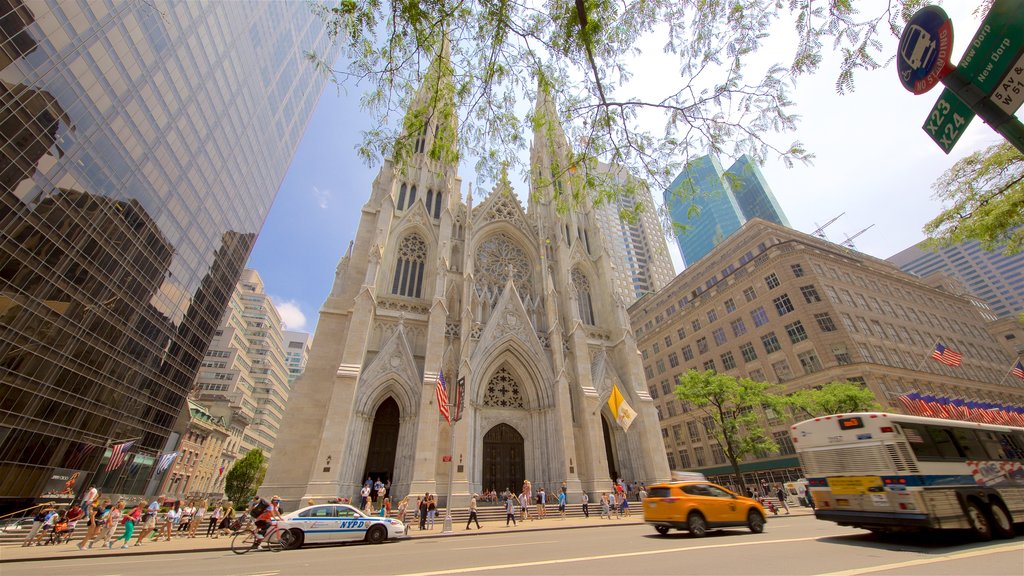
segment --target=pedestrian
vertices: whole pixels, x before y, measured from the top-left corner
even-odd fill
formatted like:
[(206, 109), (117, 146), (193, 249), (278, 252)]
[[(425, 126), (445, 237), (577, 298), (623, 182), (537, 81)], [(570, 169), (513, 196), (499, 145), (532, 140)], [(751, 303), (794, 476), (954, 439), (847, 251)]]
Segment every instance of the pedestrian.
[(790, 510), (788, 504), (786, 491), (782, 485), (778, 485), (776, 493), (777, 498), (785, 510), (786, 515), (790, 515)]
[(470, 530), (470, 524), (474, 522), (476, 523), (478, 529), (482, 528), (478, 520), (477, 511), (477, 500), (478, 496), (475, 492), (471, 498), (469, 506), (469, 517), (467, 523), (466, 530)]
[(582, 495), (582, 510), (585, 518), (589, 518), (589, 496), (587, 492), (583, 490)]
[(558, 493), (558, 507), (560, 515), (560, 519), (564, 520), (566, 516), (566, 510), (567, 496), (566, 492), (563, 490)]
[(525, 522), (526, 519), (530, 519), (529, 514), (529, 497), (525, 491), (520, 494), (518, 498), (520, 507), (520, 522)]
[(379, 487), (377, 489), (377, 497), (376, 502), (382, 502), (387, 496), (387, 488), (383, 483), (379, 483)]
[(175, 502), (174, 506), (165, 514), (164, 521), (159, 531), (154, 536), (154, 541), (159, 540), (161, 534), (165, 537), (165, 541), (171, 541), (174, 526), (178, 524), (180, 520), (181, 510), (181, 505), (180, 500)]
[(385, 496), (382, 501), (382, 504), (379, 513), (380, 517), (386, 518), (391, 516), (391, 503), (390, 498)]
[(188, 530), (188, 538), (195, 538), (195, 535), (197, 528), (201, 523), (207, 512), (208, 505), (208, 501), (204, 499), (195, 504), (192, 512)]
[(638, 494), (638, 500), (642, 503), (643, 500), (647, 498), (648, 494), (643, 484), (641, 484), (640, 487)]
[(40, 532), (49, 512), (53, 510), (46, 505), (42, 505), (33, 518), (33, 523), (28, 534), (27, 535), (22, 544), (23, 547), (31, 546), (37, 535)]
[(221, 518), (224, 516), (224, 509), (222, 505), (218, 505), (211, 511), (206, 534), (208, 538), (215, 536), (215, 533), (219, 526)]
[(226, 536), (231, 532), (233, 523), (235, 522), (236, 516), (232, 501), (228, 501), (223, 508), (224, 511), (217, 530), (214, 534), (213, 538), (217, 539), (219, 534), (222, 534)]
[[(66, 530), (63, 536), (64, 543), (69, 542), (74, 533), (80, 520), (84, 517), (86, 512), (76, 503), (67, 513), (64, 520), (67, 524)], [(62, 543), (58, 541), (57, 544)]]
[(609, 496), (607, 492), (603, 492), (601, 498), (601, 505), (602, 509), (601, 516), (602, 518), (607, 517), (610, 521), (611, 517), (610, 510), (610, 505)]
[(546, 494), (542, 486), (539, 490), (537, 497), (537, 513), (538, 519), (542, 519), (546, 517)]
[(397, 516), (398, 520), (404, 524), (406, 523), (406, 518), (408, 507), (408, 496), (404, 496), (399, 503), (398, 507)]
[(125, 527), (123, 535), (110, 544), (110, 549), (115, 544), (123, 540), (124, 544), (119, 548), (127, 549), (134, 533), (136, 523), (140, 521), (143, 514), (143, 510), (147, 506), (147, 502), (143, 501), (134, 506), (131, 511), (124, 515), (124, 525)]
[(418, 504), (417, 511), (418, 509), (419, 530), (425, 530), (426, 528), (427, 513), (429, 504), (429, 493), (426, 493), (422, 499), (418, 499)]
[(622, 515), (622, 509), (621, 504), (624, 498), (624, 491), (622, 492), (618, 492), (613, 496), (612, 505), (614, 509), (616, 515), (616, 519), (621, 519)]
[(621, 498), (620, 509), (620, 513), (622, 516), (629, 517), (631, 516), (629, 505), (629, 500), (624, 493)]
[(88, 490), (83, 497), (81, 503), (81, 508), (84, 510), (88, 510), (93, 503), (97, 501), (99, 497), (99, 493), (95, 485), (90, 485)]
[(508, 497), (505, 502), (506, 520), (506, 528), (511, 520), (513, 527), (516, 525), (515, 513), (516, 503), (516, 498)]
[(46, 536), (51, 535), (57, 522), (59, 521), (60, 517), (56, 509), (49, 505), (44, 511), (42, 524), (35, 537), (34, 542), (37, 546), (42, 544), (42, 539)]
[(428, 498), (427, 513), (427, 524), (429, 530), (433, 530), (437, 507), (435, 497), (432, 493)]
[[(119, 500), (109, 511), (105, 516), (103, 529), (98, 538), (100, 541), (100, 547), (112, 548), (114, 543), (113, 537), (122, 520), (125, 503), (123, 500)], [(90, 542), (90, 548), (93, 546)]]
[(367, 484), (364, 484), (360, 491), (360, 510), (365, 510), (367, 503), (370, 498), (371, 487), (369, 483), (371, 479), (367, 478)]
[(165, 499), (165, 495), (160, 495), (157, 499), (150, 503), (145, 509), (140, 521), (140, 533), (135, 546), (141, 546), (143, 541), (146, 536), (155, 531), (159, 509)]
[(85, 545), (91, 542), (100, 528), (100, 517), (103, 511), (103, 504), (97, 500), (93, 500), (89, 507), (86, 515), (88, 528), (86, 534), (77, 546), (80, 550), (84, 549)]

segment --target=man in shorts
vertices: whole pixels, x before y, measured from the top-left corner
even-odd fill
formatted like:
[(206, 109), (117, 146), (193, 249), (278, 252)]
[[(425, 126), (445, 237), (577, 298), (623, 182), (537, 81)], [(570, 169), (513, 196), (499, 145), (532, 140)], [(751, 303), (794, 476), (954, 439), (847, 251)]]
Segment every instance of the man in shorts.
[(282, 519), (280, 512), (280, 499), (277, 495), (273, 495), (269, 503), (261, 498), (258, 503), (254, 506), (250, 512), (255, 519), (255, 524), (257, 528), (258, 537), (253, 547), (258, 546), (273, 521)]
[(155, 530), (160, 506), (162, 505), (166, 498), (164, 495), (159, 495), (157, 499), (150, 503), (143, 514), (140, 520), (140, 531), (135, 546), (141, 546), (144, 538)]

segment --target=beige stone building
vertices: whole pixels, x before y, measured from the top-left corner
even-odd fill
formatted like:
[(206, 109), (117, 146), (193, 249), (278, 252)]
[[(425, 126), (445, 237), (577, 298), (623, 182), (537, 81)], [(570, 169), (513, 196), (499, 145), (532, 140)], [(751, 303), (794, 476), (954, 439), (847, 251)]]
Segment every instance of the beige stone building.
[[(629, 311), (636, 332), (649, 392), (657, 404), (666, 454), (672, 469), (698, 470), (727, 482), (731, 469), (713, 435), (712, 425), (702, 412), (681, 403), (673, 394), (677, 376), (691, 369), (716, 371), (784, 385), (786, 392), (841, 380), (862, 381), (886, 409), (898, 410), (897, 396), (910, 391), (1019, 405), (1024, 403), (1024, 381), (1003, 378), (1012, 359), (987, 329), (990, 313), (975, 300), (958, 296), (901, 271), (892, 264), (763, 220), (751, 220), (659, 293), (637, 301)], [(768, 413), (761, 416), (780, 447), (780, 453), (750, 460), (742, 467), (750, 480), (765, 478), (775, 482), (797, 477), (800, 468), (787, 432), (795, 416)], [(937, 341), (963, 354), (960, 367), (949, 367), (929, 358)]]
[(187, 406), (187, 414), (183, 415), (184, 430), (179, 431), (179, 441), (174, 449), (178, 454), (168, 469), (162, 473), (161, 486), (157, 493), (164, 494), (173, 499), (201, 498), (216, 499), (223, 495), (220, 467), (223, 448), (230, 432), (222, 419), (211, 415), (207, 409), (193, 400), (189, 400)]
[[(571, 500), (578, 501), (580, 490), (607, 489), (614, 477), (649, 482), (669, 477), (653, 403), (648, 395), (624, 303), (608, 286), (612, 265), (606, 240), (589, 204), (559, 214), (552, 201), (553, 185), (538, 185), (525, 209), (506, 179), (480, 199), (464, 191), (456, 166), (433, 161), (426, 153), (439, 126), (430, 121), (403, 171), (387, 160), (375, 180), (353, 243), (338, 265), (334, 284), (321, 310), (306, 371), (294, 384), (290, 406), (275, 449), (287, 452), (288, 459), (272, 459), (261, 494), (278, 494), (287, 500), (357, 495), (361, 483), (367, 476), (392, 482), (392, 495), (438, 493), (443, 506), (451, 471), (455, 505), (465, 505), (469, 494), (486, 489), (519, 489), (525, 479), (552, 492), (565, 480)], [(555, 176), (547, 179), (568, 195), (573, 182), (552, 171), (554, 158), (566, 159), (569, 148), (559, 125), (536, 130), (531, 151), (531, 173)], [(434, 386), (442, 369), (451, 391), (459, 380), (465, 383), (465, 416), (454, 425), (454, 435), (439, 412)], [(616, 384), (639, 415), (627, 432), (616, 423), (605, 404), (612, 386)], [(552, 105), (543, 94), (536, 106), (546, 113)]]

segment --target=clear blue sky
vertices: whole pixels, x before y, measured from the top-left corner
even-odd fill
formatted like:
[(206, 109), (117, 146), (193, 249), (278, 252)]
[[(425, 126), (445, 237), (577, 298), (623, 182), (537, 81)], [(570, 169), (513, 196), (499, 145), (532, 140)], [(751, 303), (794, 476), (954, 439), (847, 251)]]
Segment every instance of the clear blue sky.
[[(940, 211), (940, 205), (931, 198), (931, 184), (958, 159), (1000, 138), (977, 118), (948, 157), (920, 129), (939, 94), (939, 88), (917, 97), (902, 89), (893, 64), (874, 73), (857, 75), (857, 91), (841, 97), (834, 92), (836, 57), (830, 55), (821, 74), (801, 80), (793, 94), (802, 118), (797, 134), (783, 137), (782, 142), (799, 139), (818, 156), (813, 166), (788, 168), (770, 161), (762, 170), (794, 228), (808, 233), (843, 212), (847, 213), (826, 231), (836, 243), (874, 223), (873, 228), (855, 240), (858, 250), (883, 259), (923, 239), (922, 225)], [(289, 329), (313, 331), (321, 305), (332, 285), (337, 263), (355, 234), (361, 208), (379, 167), (369, 168), (356, 158), (355, 149), (369, 123), (358, 107), (358, 88), (350, 88), (346, 95), (330, 85), (323, 94), (250, 258), (249, 266), (258, 270)], [(636, 91), (662, 92), (663, 71), (674, 66), (656, 61), (661, 50), (652, 50), (634, 65)], [(975, 4), (958, 2), (945, 6), (955, 24), (954, 62), (959, 58), (979, 24), (970, 13)], [(674, 242), (669, 242), (678, 273), (682, 269)], [(462, 168), (464, 197), (469, 170)], [(887, 53), (895, 53), (895, 40), (888, 40)], [(512, 182), (522, 198), (526, 185)], [(479, 183), (488, 191), (491, 183)], [(733, 159), (721, 158), (727, 166)]]

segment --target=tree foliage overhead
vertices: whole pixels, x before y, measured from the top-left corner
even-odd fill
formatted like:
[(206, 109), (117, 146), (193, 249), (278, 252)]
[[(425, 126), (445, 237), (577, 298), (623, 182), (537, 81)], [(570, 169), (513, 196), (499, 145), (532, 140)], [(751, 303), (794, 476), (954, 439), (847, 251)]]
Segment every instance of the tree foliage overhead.
[(710, 432), (720, 444), (736, 475), (742, 493), (746, 493), (746, 486), (738, 465), (749, 455), (766, 452), (777, 452), (778, 446), (761, 425), (760, 409), (764, 407), (778, 412), (785, 403), (785, 399), (775, 393), (771, 384), (744, 378), (737, 378), (710, 370), (703, 372), (692, 369), (679, 376), (679, 384), (674, 393), (681, 401), (690, 403), (712, 418), (716, 429)]
[[(810, 160), (812, 154), (797, 141), (786, 141), (798, 122), (789, 92), (798, 77), (818, 71), (826, 49), (838, 53), (842, 63), (835, 89), (841, 93), (854, 89), (854, 73), (884, 65), (881, 35), (898, 35), (904, 22), (924, 0), (897, 0), (875, 3), (860, 13), (867, 0), (543, 0), (342, 0), (313, 6), (344, 51), (338, 70), (313, 53), (307, 56), (342, 85), (358, 86), (363, 93), (361, 104), (376, 122), (364, 135), (360, 156), (371, 165), (389, 156), (400, 163), (413, 147), (407, 143), (433, 118), (449, 117), (457, 128), (432, 142), (430, 155), (435, 158), (476, 157), (478, 175), (494, 183), (504, 162), (522, 167), (522, 153), (537, 119), (527, 104), (536, 100), (538, 84), (545, 87), (557, 102), (556, 119), (563, 124), (575, 151), (562, 170), (587, 177), (596, 159), (623, 165), (659, 187), (666, 187), (688, 158), (706, 153), (749, 154), (761, 164), (770, 155), (787, 162)], [(437, 109), (438, 102), (422, 105), (413, 124), (395, 120), (405, 114), (445, 38), (451, 42), (444, 82), (454, 100), (454, 110)], [(750, 62), (779, 24), (796, 31), (790, 53), (778, 53), (774, 63)], [(636, 77), (631, 66), (645, 58), (668, 58), (669, 65)]]
[(265, 457), (261, 450), (257, 448), (246, 453), (244, 457), (235, 462), (225, 477), (225, 496), (235, 504), (245, 503), (255, 495), (257, 490), (262, 483), (267, 469)]
[(1001, 142), (970, 155), (957, 162), (933, 184), (934, 197), (949, 206), (935, 218), (926, 224), (924, 230), (933, 245), (944, 246), (977, 239), (987, 251), (1001, 250), (1008, 255), (1017, 253), (1024, 249), (1024, 156), (1007, 142)]
[(882, 408), (875, 400), (873, 393), (860, 384), (848, 381), (841, 382), (833, 381), (819, 388), (811, 388), (799, 390), (788, 396), (788, 404), (799, 414), (803, 414), (810, 418), (827, 415), (857, 412), (865, 412), (876, 411)]

